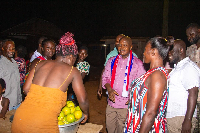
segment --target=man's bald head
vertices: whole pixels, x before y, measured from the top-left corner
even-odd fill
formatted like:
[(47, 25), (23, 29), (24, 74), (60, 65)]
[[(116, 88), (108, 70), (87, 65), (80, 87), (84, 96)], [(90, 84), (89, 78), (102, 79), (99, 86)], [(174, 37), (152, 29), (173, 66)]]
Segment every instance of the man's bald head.
[(182, 52), (185, 56), (186, 52), (186, 45), (184, 41), (180, 39), (178, 39), (174, 41), (174, 47), (179, 48), (177, 49), (182, 50), (179, 52)]
[(122, 37), (119, 41), (120, 42), (125, 41), (130, 45), (132, 45), (132, 39), (130, 37), (126, 36)]
[(169, 58), (170, 62), (176, 64), (186, 57), (186, 45), (184, 41), (179, 39), (177, 40), (175, 40), (173, 45), (173, 49), (169, 52)]
[(123, 57), (121, 58), (125, 58), (128, 57), (131, 51), (130, 51), (132, 48), (132, 39), (130, 37), (126, 36), (124, 36), (124, 37), (120, 39), (118, 49), (119, 54)]

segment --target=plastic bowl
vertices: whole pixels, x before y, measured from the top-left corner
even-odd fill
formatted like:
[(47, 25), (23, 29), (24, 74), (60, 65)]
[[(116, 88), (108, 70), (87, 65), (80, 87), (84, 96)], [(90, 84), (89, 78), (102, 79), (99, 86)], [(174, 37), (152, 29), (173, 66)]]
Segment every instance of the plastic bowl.
[(58, 124), (59, 130), (59, 132), (62, 133), (76, 133), (78, 130), (80, 123), (84, 118), (84, 115), (82, 115), (82, 117), (77, 121), (69, 124), (59, 125)]

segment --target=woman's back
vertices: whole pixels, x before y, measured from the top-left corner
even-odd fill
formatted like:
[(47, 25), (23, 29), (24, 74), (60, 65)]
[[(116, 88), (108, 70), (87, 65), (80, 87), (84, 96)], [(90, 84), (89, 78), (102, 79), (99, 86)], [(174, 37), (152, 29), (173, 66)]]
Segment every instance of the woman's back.
[[(59, 83), (60, 81), (59, 80), (63, 78), (64, 80), (62, 82), (66, 81), (69, 82), (73, 79), (67, 81), (70, 74), (73, 68), (72, 66), (64, 65), (58, 65), (55, 61), (46, 61), (44, 62), (39, 62), (38, 66), (35, 67), (35, 75), (33, 79), (34, 80), (31, 85), (28, 93), (25, 100), (24, 101), (17, 110), (13, 122), (12, 128), (12, 132), (22, 132), (20, 131), (27, 132), (31, 132), (29, 131), (38, 132), (58, 132), (57, 116), (59, 115), (61, 109), (66, 103), (67, 97), (67, 93), (60, 90), (59, 87), (63, 84), (58, 85)], [(59, 77), (54, 75), (55, 72), (55, 75), (61, 74), (61, 72), (60, 72), (63, 68), (68, 69), (72, 68), (71, 69), (63, 74), (60, 79), (57, 80), (53, 80), (53, 78), (48, 78), (50, 77), (59, 78)], [(64, 77), (67, 72), (68, 72), (68, 74), (64, 79)], [(28, 126), (32, 124), (31, 128)], [(52, 81), (51, 83), (50, 80), (52, 80)]]
[(76, 59), (77, 51), (77, 47), (71, 33), (66, 33), (61, 39), (60, 44), (56, 46), (56, 58), (53, 62), (52, 60), (41, 61), (34, 66), (31, 70), (29, 74), (23, 87), (24, 93), (27, 95), (24, 101), (17, 110), (15, 114), (12, 126), (12, 132), (59, 132), (58, 127), (58, 120), (57, 118), (60, 112), (62, 107), (66, 104), (67, 96), (67, 89), (69, 84), (72, 83), (73, 90), (76, 95), (81, 109), (85, 117), (83, 122), (86, 122), (88, 115), (88, 108), (89, 110), (88, 104), (87, 95), (83, 84), (81, 75), (79, 71), (75, 68), (72, 67)]
[(52, 60), (50, 61), (43, 61), (39, 62), (35, 68), (34, 76), (33, 81), (32, 83), (35, 84), (45, 87), (56, 88), (60, 89), (64, 92), (67, 91), (68, 86), (72, 81), (74, 77), (75, 76), (80, 73), (77, 73), (78, 70), (67, 64), (62, 62), (52, 61)]

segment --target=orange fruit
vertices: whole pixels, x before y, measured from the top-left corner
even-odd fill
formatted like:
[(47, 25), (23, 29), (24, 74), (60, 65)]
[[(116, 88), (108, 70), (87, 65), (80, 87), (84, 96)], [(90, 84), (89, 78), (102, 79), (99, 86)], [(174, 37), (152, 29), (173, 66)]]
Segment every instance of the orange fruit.
[(76, 119), (80, 119), (82, 116), (82, 111), (78, 110), (77, 109), (74, 113), (74, 115)]
[(64, 108), (63, 106), (62, 112), (65, 114), (63, 115), (67, 115), (71, 113), (71, 109), (69, 107), (65, 106)]
[(66, 116), (67, 122), (71, 123), (75, 121), (75, 116), (73, 114), (69, 114)]

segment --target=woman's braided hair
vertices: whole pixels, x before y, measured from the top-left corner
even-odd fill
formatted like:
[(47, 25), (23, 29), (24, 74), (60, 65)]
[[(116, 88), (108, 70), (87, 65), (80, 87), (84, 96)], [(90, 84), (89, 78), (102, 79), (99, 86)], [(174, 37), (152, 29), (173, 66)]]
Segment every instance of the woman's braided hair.
[(74, 39), (73, 38), (74, 35), (72, 33), (68, 32), (66, 34), (61, 37), (59, 43), (56, 47), (56, 55), (61, 56), (72, 55), (76, 56), (78, 53), (78, 48)]

